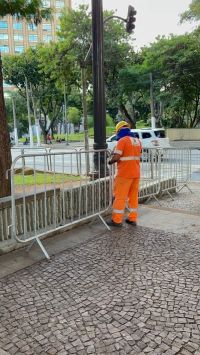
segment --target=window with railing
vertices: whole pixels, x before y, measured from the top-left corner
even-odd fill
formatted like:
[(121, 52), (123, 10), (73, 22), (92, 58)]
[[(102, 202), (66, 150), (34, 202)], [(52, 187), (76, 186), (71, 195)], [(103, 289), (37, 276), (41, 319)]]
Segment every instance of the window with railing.
[(15, 46), (15, 53), (22, 53), (24, 50), (24, 46)]
[(9, 46), (7, 45), (0, 45), (0, 52), (5, 53), (9, 53)]
[(23, 35), (18, 34), (14, 34), (14, 41), (23, 41)]
[(63, 0), (56, 0), (56, 8), (62, 8), (66, 5), (65, 4)]
[(8, 22), (6, 21), (0, 21), (0, 29), (7, 29), (8, 27)]
[(42, 5), (45, 9), (46, 8), (50, 7), (50, 0), (44, 0), (42, 1)]
[(22, 23), (20, 22), (16, 22), (14, 23), (13, 24), (13, 29), (16, 30), (22, 30)]
[(4, 33), (0, 33), (0, 40), (8, 40), (8, 34)]
[(29, 42), (37, 42), (38, 40), (38, 36), (36, 35), (30, 35), (28, 36), (29, 38)]
[(47, 32), (51, 31), (51, 24), (47, 23), (45, 24), (43, 24), (43, 30), (45, 31), (49, 31)]

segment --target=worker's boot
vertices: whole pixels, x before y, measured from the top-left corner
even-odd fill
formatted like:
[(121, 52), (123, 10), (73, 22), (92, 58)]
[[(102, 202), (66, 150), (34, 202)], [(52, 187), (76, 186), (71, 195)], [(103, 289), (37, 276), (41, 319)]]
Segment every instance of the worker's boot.
[(105, 223), (107, 224), (107, 225), (111, 227), (122, 227), (122, 223), (117, 223), (112, 220)]
[(126, 223), (132, 225), (133, 226), (137, 226), (137, 225), (136, 221), (131, 221), (127, 218), (125, 221)]

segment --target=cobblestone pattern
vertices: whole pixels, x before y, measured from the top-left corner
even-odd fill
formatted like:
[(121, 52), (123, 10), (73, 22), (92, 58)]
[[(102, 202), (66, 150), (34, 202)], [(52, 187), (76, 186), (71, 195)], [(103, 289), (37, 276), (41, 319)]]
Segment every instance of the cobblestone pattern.
[(10, 354), (57, 354), (61, 355), (68, 354), (86, 355), (91, 354), (108, 355), (117, 354), (121, 355), (130, 354), (142, 355), (149, 354), (156, 355), (160, 354), (171, 355), (176, 354), (185, 355), (200, 355), (200, 239), (156, 231), (140, 227), (133, 228), (130, 226), (104, 235), (53, 257), (51, 263), (44, 261), (1, 280), (0, 285), (0, 347)]
[[(200, 214), (200, 189), (196, 190), (192, 187), (192, 193), (186, 188), (175, 194), (172, 194), (172, 198), (171, 198), (166, 194), (159, 198), (162, 207), (173, 208), (178, 209), (182, 209), (196, 214), (196, 213)], [(147, 204), (152, 205), (158, 206), (158, 202), (153, 199), (152, 199), (147, 202)]]

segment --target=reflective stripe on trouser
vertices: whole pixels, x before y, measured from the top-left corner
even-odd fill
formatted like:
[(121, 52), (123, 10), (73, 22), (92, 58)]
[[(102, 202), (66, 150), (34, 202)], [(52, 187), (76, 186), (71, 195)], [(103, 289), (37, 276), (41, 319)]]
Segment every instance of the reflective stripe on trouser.
[(137, 212), (138, 204), (138, 194), (139, 182), (139, 178), (129, 179), (123, 178), (118, 176), (115, 178), (114, 187), (114, 200), (113, 205), (112, 220), (117, 223), (121, 223), (123, 219), (126, 203), (128, 200), (128, 205), (130, 213), (129, 212), (128, 219), (131, 221), (136, 221), (138, 216)]

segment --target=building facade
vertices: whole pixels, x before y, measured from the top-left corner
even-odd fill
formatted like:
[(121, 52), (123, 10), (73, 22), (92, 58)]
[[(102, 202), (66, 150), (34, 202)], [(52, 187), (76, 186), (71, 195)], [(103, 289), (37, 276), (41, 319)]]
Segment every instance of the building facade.
[(24, 20), (18, 20), (14, 17), (10, 16), (0, 17), (0, 50), (1, 54), (16, 54), (21, 53), (31, 47), (35, 47), (39, 43), (47, 43), (51, 41), (56, 41), (56, 33), (59, 28), (59, 19), (62, 13), (63, 9), (71, 7), (71, 0), (43, 0), (43, 7), (51, 7), (53, 10), (53, 15), (52, 19), (47, 21), (43, 20), (42, 23), (37, 26), (33, 25), (35, 24), (28, 23)]

